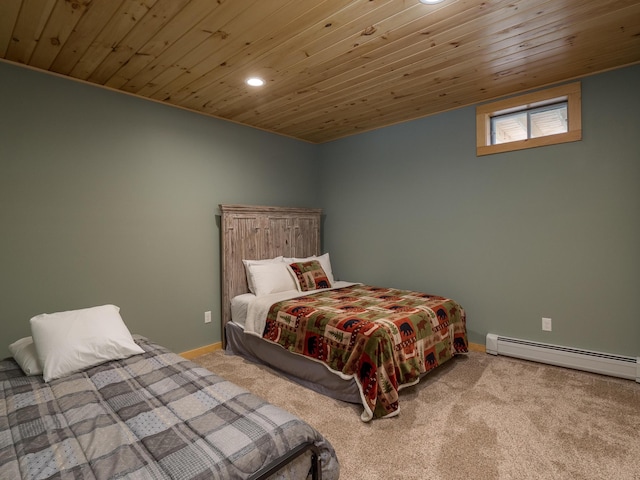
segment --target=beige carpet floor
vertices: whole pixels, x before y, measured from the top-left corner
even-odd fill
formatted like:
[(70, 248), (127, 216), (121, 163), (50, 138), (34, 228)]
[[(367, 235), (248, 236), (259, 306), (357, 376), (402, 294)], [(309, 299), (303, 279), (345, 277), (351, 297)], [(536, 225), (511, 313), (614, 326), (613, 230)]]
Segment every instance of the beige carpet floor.
[(416, 386), (402, 390), (400, 397), (401, 412), (398, 417), (363, 423), (359, 418), (362, 407), (330, 399), (297, 385), (264, 367), (220, 351), (199, 357), (195, 361), (273, 403), (298, 415), (324, 434), (335, 448), (341, 465), (341, 479), (465, 480), (594, 479), (640, 480), (640, 383), (476, 352), (457, 358), (427, 376)]

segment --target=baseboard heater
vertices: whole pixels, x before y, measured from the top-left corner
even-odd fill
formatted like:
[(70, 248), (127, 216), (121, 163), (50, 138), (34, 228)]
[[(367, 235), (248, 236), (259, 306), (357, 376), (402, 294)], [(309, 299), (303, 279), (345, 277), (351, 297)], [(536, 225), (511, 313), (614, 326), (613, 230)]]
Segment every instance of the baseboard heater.
[(640, 357), (629, 357), (543, 343), (511, 338), (489, 333), (486, 337), (486, 352), (495, 355), (504, 355), (553, 365), (587, 371), (617, 377), (633, 380), (640, 383)]

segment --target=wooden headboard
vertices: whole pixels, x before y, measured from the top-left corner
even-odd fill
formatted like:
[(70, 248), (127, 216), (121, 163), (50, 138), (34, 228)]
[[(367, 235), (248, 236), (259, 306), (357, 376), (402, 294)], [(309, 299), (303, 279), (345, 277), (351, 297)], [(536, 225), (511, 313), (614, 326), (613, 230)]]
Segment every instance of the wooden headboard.
[(266, 259), (281, 255), (287, 257), (304, 257), (321, 254), (321, 209), (237, 205), (221, 204), (221, 233), (222, 335), (223, 345), (225, 345), (225, 327), (227, 322), (231, 320), (230, 300), (236, 296), (248, 292), (246, 275), (242, 259)]

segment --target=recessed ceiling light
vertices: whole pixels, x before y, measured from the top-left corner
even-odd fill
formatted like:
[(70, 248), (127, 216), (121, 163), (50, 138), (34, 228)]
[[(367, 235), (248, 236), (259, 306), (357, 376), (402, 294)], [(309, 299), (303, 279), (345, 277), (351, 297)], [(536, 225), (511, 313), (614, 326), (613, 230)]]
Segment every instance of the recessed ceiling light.
[(263, 79), (256, 77), (252, 77), (248, 79), (247, 78), (246, 82), (248, 85), (256, 87), (261, 86), (263, 86), (265, 82)]
[(445, 0), (419, 0), (420, 3), (428, 5), (431, 4), (435, 4), (440, 3)]

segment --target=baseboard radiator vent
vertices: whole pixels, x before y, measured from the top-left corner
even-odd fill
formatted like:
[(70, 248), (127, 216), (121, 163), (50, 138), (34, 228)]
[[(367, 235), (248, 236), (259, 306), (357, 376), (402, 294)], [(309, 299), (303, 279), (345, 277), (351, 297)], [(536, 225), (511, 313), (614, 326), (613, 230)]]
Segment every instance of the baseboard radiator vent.
[(506, 337), (490, 333), (486, 337), (486, 352), (495, 355), (503, 355), (564, 367), (633, 380), (640, 383), (640, 357), (629, 357), (567, 347)]

